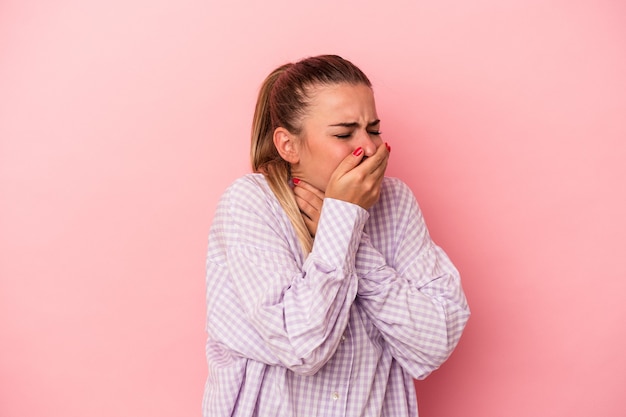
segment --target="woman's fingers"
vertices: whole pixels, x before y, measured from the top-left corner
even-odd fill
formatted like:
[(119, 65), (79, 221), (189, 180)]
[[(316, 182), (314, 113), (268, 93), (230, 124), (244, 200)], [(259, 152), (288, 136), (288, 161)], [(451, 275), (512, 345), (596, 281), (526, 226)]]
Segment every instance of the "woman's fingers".
[(315, 201), (314, 195), (317, 199), (317, 201), (322, 202), (325, 196), (323, 192), (315, 187), (306, 182), (301, 180), (297, 180), (297, 184), (294, 190), (294, 192), (296, 188), (306, 199)]
[(389, 156), (389, 150), (388, 145), (385, 143), (379, 146), (376, 151), (375, 154), (365, 160), (361, 165), (363, 168), (368, 170), (370, 174), (376, 175), (380, 175), (384, 176), (384, 172), (386, 168)]
[(350, 202), (358, 205), (366, 209), (370, 208), (378, 199), (389, 155), (389, 149), (386, 144), (381, 144), (377, 149), (375, 153), (367, 158), (364, 158), (362, 151), (357, 150), (343, 160), (332, 175), (326, 190), (326, 196)]
[(318, 220), (313, 220), (307, 216), (303, 214), (302, 218), (303, 218), (306, 227), (312, 237), (315, 237), (317, 229), (318, 224)]
[(325, 193), (302, 180), (294, 179), (294, 192), (297, 203), (309, 232), (314, 236), (321, 213), (324, 198), (327, 196), (356, 204), (366, 209), (370, 208), (379, 198), (381, 185), (383, 180), (389, 157), (389, 146), (384, 143), (379, 146), (374, 154), (365, 158), (363, 149), (357, 148), (352, 154), (347, 156), (338, 166), (332, 175)]
[(349, 155), (338, 165), (333, 174), (333, 177), (340, 178), (344, 175), (352, 170), (360, 164), (365, 157), (363, 149), (360, 147), (356, 149)]
[(321, 213), (324, 197), (324, 193), (304, 181), (298, 180), (293, 182), (295, 183), (294, 192), (297, 204), (302, 214), (306, 226), (312, 236), (316, 235), (317, 226)]

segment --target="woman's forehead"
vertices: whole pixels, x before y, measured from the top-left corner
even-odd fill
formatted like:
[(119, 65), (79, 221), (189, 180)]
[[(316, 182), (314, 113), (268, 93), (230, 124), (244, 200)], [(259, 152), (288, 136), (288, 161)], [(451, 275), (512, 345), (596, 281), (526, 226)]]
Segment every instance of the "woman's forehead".
[(376, 114), (375, 103), (373, 93), (371, 88), (363, 84), (356, 85), (344, 83), (345, 84), (325, 85), (317, 86), (312, 92), (307, 113), (311, 115), (328, 118), (340, 118), (337, 123), (349, 121), (343, 118), (359, 118), (366, 117), (372, 119), (376, 119)]

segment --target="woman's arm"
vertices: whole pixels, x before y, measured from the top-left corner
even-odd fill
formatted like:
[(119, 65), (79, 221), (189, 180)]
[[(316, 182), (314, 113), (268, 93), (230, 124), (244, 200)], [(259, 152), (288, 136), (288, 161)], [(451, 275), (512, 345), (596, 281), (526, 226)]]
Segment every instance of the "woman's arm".
[(337, 347), (348, 321), (350, 308), (356, 295), (357, 283), (354, 261), (367, 213), (354, 205), (338, 202), (325, 204), (321, 214), (313, 250), (303, 263), (297, 240), (293, 235), (289, 222), (263, 181), (254, 182), (248, 177), (231, 187), (220, 202), (210, 234), (207, 268), (207, 291), (209, 343), (216, 344), (234, 355), (288, 368), (296, 373), (306, 375), (315, 373), (330, 359)]
[(367, 234), (363, 234), (356, 258), (356, 267), (359, 278), (357, 302), (389, 345), (393, 355), (414, 378), (423, 379), (447, 359), (457, 344), (470, 314), (457, 270), (443, 251), (432, 242), (417, 203), (408, 187), (398, 180), (388, 179), (389, 186), (385, 187), (376, 210), (384, 209), (388, 212), (373, 213), (368, 229), (386, 227), (393, 221), (393, 234), (387, 237), (387, 243), (393, 246), (393, 250), (386, 252), (393, 259), (387, 259), (374, 247)]

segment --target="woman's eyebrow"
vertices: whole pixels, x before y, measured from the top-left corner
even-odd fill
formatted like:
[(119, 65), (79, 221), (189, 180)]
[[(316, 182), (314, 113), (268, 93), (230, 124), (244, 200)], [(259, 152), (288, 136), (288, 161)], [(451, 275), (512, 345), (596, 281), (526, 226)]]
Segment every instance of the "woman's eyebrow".
[[(356, 122), (342, 122), (344, 123), (339, 123), (330, 125), (328, 126), (335, 127), (339, 127), (354, 128), (359, 126), (360, 125)], [(367, 127), (372, 127), (377, 125), (380, 124), (380, 121), (381, 120), (377, 119), (367, 124)]]

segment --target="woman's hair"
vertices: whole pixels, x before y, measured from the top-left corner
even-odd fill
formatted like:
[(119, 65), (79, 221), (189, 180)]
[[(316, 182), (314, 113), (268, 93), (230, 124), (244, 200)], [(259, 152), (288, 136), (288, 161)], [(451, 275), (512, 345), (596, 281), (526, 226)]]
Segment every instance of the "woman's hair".
[(352, 63), (336, 55), (323, 55), (304, 59), (296, 63), (288, 63), (277, 68), (265, 79), (260, 90), (253, 119), (251, 145), (251, 161), (253, 171), (264, 173), (269, 185), (292, 223), (305, 254), (311, 252), (313, 240), (306, 226), (296, 202), (293, 192), (289, 185), (290, 175), (290, 164), (279, 155), (273, 141), (273, 135), (276, 128), (283, 127), (296, 136), (303, 130), (301, 124), (310, 102), (312, 88), (319, 86), (328, 86), (342, 83), (363, 84), (371, 87), (371, 83), (364, 73)]

